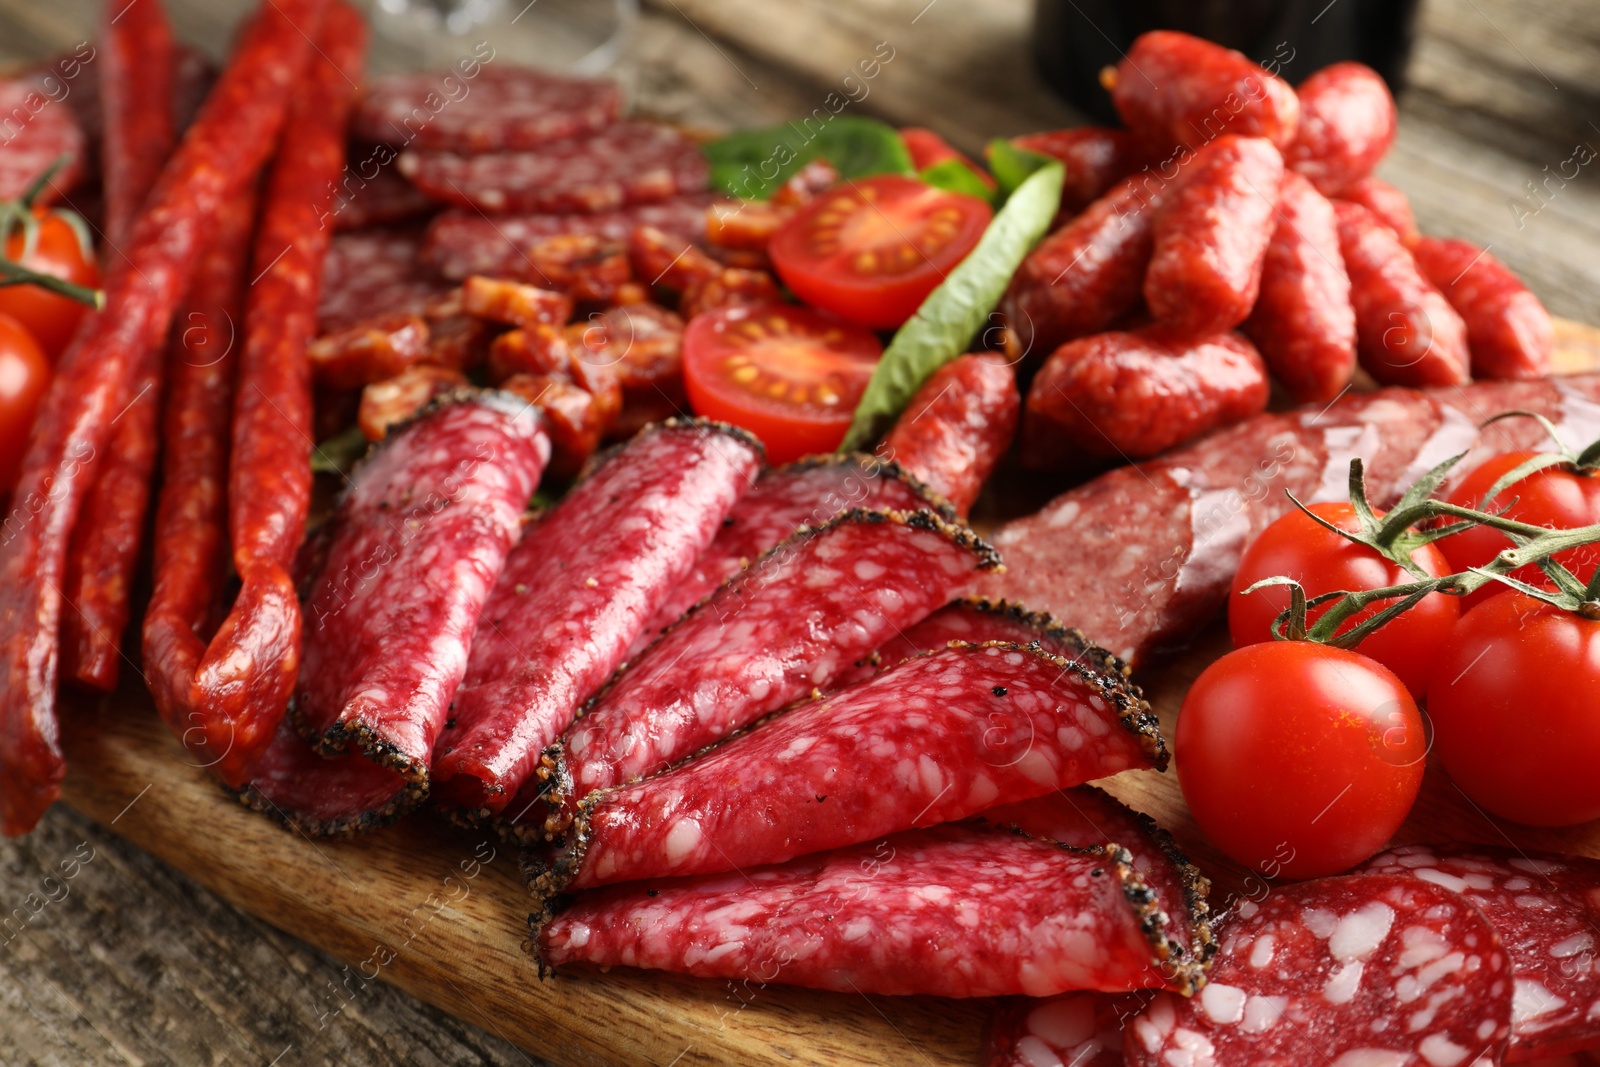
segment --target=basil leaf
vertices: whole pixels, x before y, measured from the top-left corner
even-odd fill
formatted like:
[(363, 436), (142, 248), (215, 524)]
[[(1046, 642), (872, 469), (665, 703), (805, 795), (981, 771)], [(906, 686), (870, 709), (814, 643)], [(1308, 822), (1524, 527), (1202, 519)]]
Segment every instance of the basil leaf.
[(1022, 260), (1047, 230), (1058, 209), (1064, 177), (1063, 165), (1052, 159), (1023, 181), (989, 225), (975, 248), (924, 301), (912, 318), (900, 327), (882, 357), (855, 411), (853, 422), (841, 446), (842, 452), (873, 446), (889, 421), (899, 414), (930, 375), (946, 363), (966, 352), (975, 335), (987, 322)]
[(974, 170), (960, 159), (950, 158), (923, 168), (917, 175), (925, 183), (944, 190), (971, 196), (992, 203), (997, 191), (989, 188)]
[(986, 161), (998, 185), (1002, 201), (1012, 195), (1033, 173), (1056, 160), (1047, 155), (1019, 147), (1006, 139), (995, 139), (990, 142), (985, 150)]
[(353, 467), (367, 452), (370, 443), (357, 425), (351, 427), (315, 446), (310, 461), (313, 472), (347, 475)]
[(712, 185), (719, 190), (746, 199), (767, 200), (799, 169), (816, 158), (826, 158), (846, 179), (884, 173), (914, 174), (914, 165), (897, 131), (885, 123), (857, 116), (839, 115), (818, 126), (815, 118), (762, 129), (742, 131), (700, 146), (710, 165)]

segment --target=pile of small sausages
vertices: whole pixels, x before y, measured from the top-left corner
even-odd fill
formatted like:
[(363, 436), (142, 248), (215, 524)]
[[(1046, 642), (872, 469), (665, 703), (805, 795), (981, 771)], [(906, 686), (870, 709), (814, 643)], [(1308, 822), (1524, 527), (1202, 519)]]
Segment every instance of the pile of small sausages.
[(1121, 63), (1103, 75), (1126, 129), (1078, 128), (1019, 137), (1016, 146), (1063, 159), (1069, 173), (1058, 227), (1025, 261), (1001, 306), (1014, 346), (1037, 368), (1027, 398), (1021, 451), (1024, 463), (1044, 469), (1144, 458), (1265, 409), (1274, 377), (1295, 403), (1327, 403), (1351, 386), (1359, 368), (1382, 385), (1455, 386), (1474, 378), (1530, 378), (1549, 373), (1553, 324), (1537, 297), (1488, 252), (1467, 242), (1420, 236), (1404, 193), (1371, 174), (1397, 134), (1397, 108), (1378, 74), (1352, 61), (1326, 67), (1295, 88), (1239, 53), (1182, 33), (1159, 31), (1140, 36)]

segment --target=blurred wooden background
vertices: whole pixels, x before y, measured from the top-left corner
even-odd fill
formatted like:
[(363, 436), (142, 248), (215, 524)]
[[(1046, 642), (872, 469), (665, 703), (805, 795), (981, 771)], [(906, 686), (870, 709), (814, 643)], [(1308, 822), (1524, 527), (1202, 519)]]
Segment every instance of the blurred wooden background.
[[(387, 987), (373, 984), (339, 1014), (325, 1016), (343, 964), (248, 917), (78, 814), (60, 807), (27, 840), (0, 843), (0, 919), (35, 894), (58, 895), (19, 933), (0, 931), (0, 1064), (32, 1064), (532, 1064), (538, 1062), (494, 1035), (492, 1018), (460, 1022)], [(1412, 196), (1423, 230), (1485, 243), (1519, 272), (1557, 314), (1595, 322), (1600, 312), (1600, 3), (1558, 4), (1542, 0), (1425, 0), (1397, 147), (1379, 172)], [(1032, 74), (1026, 44), (1031, 8), (1029, 0), (788, 0), (648, 0), (614, 67), (640, 108), (674, 120), (721, 127), (780, 121), (812, 110), (882, 40), (895, 52), (853, 108), (897, 123), (933, 126), (972, 151), (989, 138), (1076, 122)], [(491, 12), (491, 23), (457, 38), (382, 15), (371, 69), (384, 71), (445, 62), (477, 40), (489, 40), (502, 55), (559, 63), (598, 44), (613, 8), (598, 0), (475, 0)], [(0, 0), (0, 67), (63, 52), (92, 35), (100, 4), (94, 0)], [(182, 36), (213, 55), (223, 55), (242, 0), (166, 0)], [(93, 855), (70, 882), (43, 883), (73, 856)]]

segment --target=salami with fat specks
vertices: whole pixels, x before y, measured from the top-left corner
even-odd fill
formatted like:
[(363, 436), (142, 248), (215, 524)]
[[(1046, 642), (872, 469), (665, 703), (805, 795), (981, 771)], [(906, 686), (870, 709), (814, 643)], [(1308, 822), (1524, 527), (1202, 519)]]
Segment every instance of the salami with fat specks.
[(1446, 390), (1385, 389), (1322, 406), (1257, 416), (1149, 462), (1112, 471), (1058, 497), (1035, 515), (1004, 524), (992, 537), (1007, 563), (1005, 573), (979, 576), (971, 592), (1021, 601), (1055, 615), (1135, 666), (1156, 647), (1185, 640), (1222, 605), (1245, 545), (1292, 506), (1285, 492), (1307, 502), (1347, 498), (1349, 460), (1364, 458), (1369, 495), (1375, 507), (1390, 507), (1401, 491), (1434, 465), (1465, 449), (1475, 452), (1457, 466), (1464, 473), (1494, 453), (1540, 446), (1544, 431), (1532, 420), (1503, 420), (1479, 435), (1478, 425), (1493, 414), (1516, 409), (1537, 411), (1563, 427), (1567, 440), (1593, 440), (1600, 432), (1600, 375), (1546, 381), (1482, 383)]
[(542, 751), (568, 726), (581, 704), (612, 675), (640, 631), (711, 539), (733, 503), (755, 477), (761, 462), (760, 446), (742, 432), (713, 422), (669, 422), (652, 428), (618, 450), (532, 526), (514, 550), (480, 617), (465, 679), (454, 704), (453, 723), (440, 740), (435, 763), (436, 791), (445, 805), (474, 812), (500, 813), (532, 774)]
[(532, 881), (540, 894), (638, 879), (714, 872), (769, 863), (975, 815), (983, 810), (1138, 767), (1164, 767), (1168, 754), (1148, 705), (1121, 679), (1028, 647), (994, 644), (956, 646), (921, 656), (828, 698), (803, 705), (695, 759), (651, 778), (587, 795), (556, 853)]
[(0, 199), (17, 199), (60, 157), (70, 157), (35, 199), (35, 204), (48, 205), (75, 186), (85, 172), (88, 141), (72, 111), (65, 103), (51, 98), (34, 77), (0, 80), (0, 114), (7, 118), (0, 161)]
[(527, 149), (601, 129), (616, 120), (622, 105), (620, 89), (614, 82), (573, 77), (505, 64), (495, 65), (493, 50), (478, 46), (472, 58), (462, 59), (452, 71), (405, 74), (378, 79), (370, 86), (353, 119), (354, 133), (370, 141), (427, 149), (480, 153)]
[(450, 290), (450, 286), (419, 263), (418, 256), (421, 245), (421, 235), (413, 228), (366, 230), (336, 234), (330, 243), (323, 270), (323, 284), (317, 314), (318, 333), (342, 329), (374, 317), (393, 314), (420, 314)]
[(1465, 897), (1421, 880), (1361, 874), (1277, 887), (1260, 902), (1246, 901), (1222, 928), (1220, 949), (1205, 987), (1188, 1001), (1163, 992), (1126, 1028), (1124, 1050), (1129, 1067), (1220, 1067), (1241, 1063), (1275, 1067), (1319, 1063), (1350, 1067), (1440, 1067), (1498, 1063), (1510, 1030), (1512, 985), (1507, 954), (1483, 913)]
[(610, 684), (550, 755), (552, 787), (566, 807), (596, 789), (631, 781), (664, 769), (770, 713), (821, 690), (888, 639), (934, 610), (967, 582), (974, 571), (999, 565), (991, 549), (968, 530), (951, 526), (928, 512), (881, 512), (852, 509), (820, 527), (805, 527), (717, 590), (654, 643)]
[(328, 758), (321, 755), (285, 720), (254, 766), (252, 779), (238, 795), (243, 804), (289, 827), (313, 836), (336, 836), (386, 824), (404, 812), (415, 800), (413, 787), (399, 771), (354, 752)]
[(1123, 1027), (1145, 1007), (1153, 993), (1132, 993), (1115, 995), (1087, 992), (1070, 992), (1047, 998), (1011, 998), (999, 1002), (987, 1028), (983, 1067), (1124, 1067)]
[(591, 135), (547, 144), (529, 151), (468, 155), (445, 152), (404, 152), (397, 163), (400, 173), (431, 198), (486, 212), (611, 212), (629, 205), (654, 203), (706, 189), (709, 179), (708, 164), (695, 143), (672, 126), (628, 120)]
[(490, 216), (468, 209), (449, 209), (430, 221), (421, 250), (421, 260), (447, 278), (458, 281), (476, 273), (495, 277), (534, 278), (530, 252), (533, 245), (544, 238), (573, 234), (588, 234), (614, 241), (625, 241), (637, 226), (647, 226), (698, 244), (706, 239), (707, 208), (716, 197), (709, 193), (695, 193), (658, 202), (593, 214), (517, 214)]
[(328, 207), (328, 222), (335, 230), (348, 231), (401, 223), (430, 215), (440, 206), (402, 177), (393, 164), (393, 152), (391, 148), (351, 145), (347, 153), (349, 161), (334, 198)]
[(711, 545), (705, 549), (653, 619), (635, 653), (718, 586), (790, 536), (801, 526), (822, 526), (846, 509), (857, 508), (903, 511), (932, 510), (948, 521), (956, 519), (949, 505), (897, 465), (863, 454), (817, 456), (765, 471), (728, 514)]
[(496, 393), (444, 400), (388, 436), (358, 468), (337, 508), (321, 572), (311, 583), (305, 612), (305, 642), (293, 711), (301, 731), (331, 753), (352, 747), (401, 773), (418, 794), (426, 787), (432, 751), (467, 667), (470, 643), (481, 611), (521, 530), (520, 521), (551, 453), (536, 411), (514, 397)]
[(1497, 932), (1509, 956), (1514, 990), (1509, 1061), (1520, 1061), (1600, 1048), (1600, 861), (1586, 858), (1471, 845), (1446, 846), (1412, 845), (1394, 849), (1371, 859), (1361, 870), (1422, 880), (1462, 894), (1479, 907)]
[(319, 23), (325, 5), (319, 0), (273, 0), (245, 27), (230, 63), (152, 191), (119, 256), (107, 266), (105, 311), (88, 317), (59, 362), (52, 385), (42, 401), (12, 500), (26, 504), (26, 522), (0, 542), (0, 830), (10, 834), (27, 832), (57, 794), (64, 771), (54, 707), (64, 564), (68, 539), (99, 456), (110, 440), (112, 419), (141, 354), (164, 337), (223, 201), (261, 167), (284, 120), (291, 91), (312, 49), (303, 28)]
[(1163, 986), (1164, 923), (1153, 911), (1147, 891), (1121, 848), (1074, 849), (993, 828), (941, 826), (890, 836), (773, 866), (708, 877), (653, 881), (586, 894), (534, 932), (541, 965), (557, 968), (574, 963), (670, 970), (706, 977), (771, 982), (865, 994), (926, 994), (942, 996), (1048, 995), (1068, 990), (1124, 990)]

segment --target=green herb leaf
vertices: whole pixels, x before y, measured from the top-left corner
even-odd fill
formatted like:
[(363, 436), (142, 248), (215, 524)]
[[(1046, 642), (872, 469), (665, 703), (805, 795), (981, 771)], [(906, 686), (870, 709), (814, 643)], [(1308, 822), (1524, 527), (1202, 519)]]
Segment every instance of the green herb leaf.
[(369, 443), (358, 426), (353, 426), (315, 446), (311, 458), (311, 468), (314, 473), (347, 476), (353, 467), (367, 452)]
[(924, 301), (912, 318), (899, 328), (871, 377), (840, 451), (868, 448), (877, 440), (888, 421), (898, 415), (929, 376), (946, 363), (967, 351), (975, 335), (987, 322), (1024, 257), (1045, 233), (1058, 209), (1065, 169), (1053, 160), (1024, 181), (992, 221), (973, 250)]
[(700, 146), (710, 165), (712, 185), (720, 190), (740, 198), (762, 200), (770, 198), (793, 174), (818, 157), (827, 160), (848, 180), (883, 173), (914, 174), (914, 165), (896, 129), (884, 123), (859, 116), (838, 115), (819, 126), (816, 117), (768, 128), (742, 131)]
[(970, 196), (993, 203), (998, 192), (986, 186), (978, 173), (960, 159), (950, 158), (926, 167), (918, 173), (918, 177), (926, 183), (940, 189)]
[(985, 158), (999, 188), (1000, 200), (1004, 200), (1012, 196), (1033, 173), (1050, 164), (1059, 162), (1052, 157), (1027, 149), (1021, 148), (1006, 139), (994, 139), (985, 148)]

